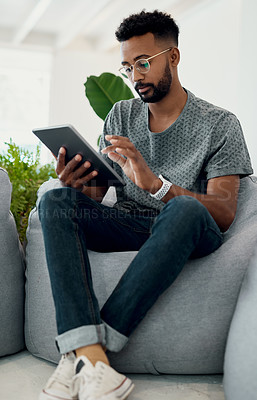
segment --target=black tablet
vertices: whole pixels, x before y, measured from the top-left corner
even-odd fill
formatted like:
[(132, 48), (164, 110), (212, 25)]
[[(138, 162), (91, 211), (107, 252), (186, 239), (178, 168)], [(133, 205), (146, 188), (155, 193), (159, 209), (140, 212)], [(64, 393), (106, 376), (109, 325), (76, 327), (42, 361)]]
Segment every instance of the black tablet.
[(103, 186), (107, 187), (112, 186), (120, 186), (125, 185), (124, 181), (102, 156), (96, 152), (93, 148), (76, 130), (72, 125), (62, 125), (36, 129), (31, 130), (49, 149), (57, 158), (60, 147), (65, 147), (66, 151), (66, 163), (72, 159), (77, 154), (82, 154), (82, 160), (78, 166), (82, 165), (83, 162), (88, 161), (91, 163), (91, 167), (86, 172), (86, 174), (94, 170), (98, 170), (98, 174), (89, 184), (96, 186)]

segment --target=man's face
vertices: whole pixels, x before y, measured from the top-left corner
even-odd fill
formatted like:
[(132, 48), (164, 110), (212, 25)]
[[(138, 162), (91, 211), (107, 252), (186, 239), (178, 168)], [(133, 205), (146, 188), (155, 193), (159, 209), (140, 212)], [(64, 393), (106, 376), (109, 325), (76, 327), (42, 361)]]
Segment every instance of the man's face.
[[(161, 100), (168, 94), (172, 83), (172, 76), (169, 63), (169, 52), (153, 58), (150, 62), (150, 70), (147, 74), (143, 74), (134, 69), (130, 79), (136, 91), (144, 102), (153, 103), (159, 102)], [(144, 34), (146, 35), (134, 37), (122, 43), (121, 48), (122, 65), (127, 66), (133, 65), (138, 59), (147, 58), (156, 54), (165, 49), (165, 45), (157, 45), (155, 41), (152, 33)]]

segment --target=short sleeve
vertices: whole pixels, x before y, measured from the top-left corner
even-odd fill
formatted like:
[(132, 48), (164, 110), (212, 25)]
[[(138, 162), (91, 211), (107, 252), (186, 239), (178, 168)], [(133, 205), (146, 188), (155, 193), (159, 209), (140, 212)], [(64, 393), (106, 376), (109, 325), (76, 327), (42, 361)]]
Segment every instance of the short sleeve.
[(253, 173), (253, 171), (249, 154), (244, 137), (240, 123), (234, 114), (229, 113), (223, 113), (212, 129), (210, 154), (205, 166), (205, 170), (208, 180), (215, 177), (230, 175), (240, 175), (241, 177), (249, 175)]

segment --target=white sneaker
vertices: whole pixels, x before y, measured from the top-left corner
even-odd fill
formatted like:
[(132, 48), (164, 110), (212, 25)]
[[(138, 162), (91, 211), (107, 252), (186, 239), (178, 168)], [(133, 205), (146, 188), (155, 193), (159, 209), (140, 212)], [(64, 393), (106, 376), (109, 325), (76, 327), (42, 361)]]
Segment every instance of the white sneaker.
[(78, 395), (79, 400), (115, 400), (117, 399), (122, 400), (126, 399), (135, 386), (130, 379), (123, 375), (117, 372), (112, 368), (99, 360), (94, 367), (91, 362), (84, 356), (80, 356), (75, 363), (75, 374), (72, 380), (71, 389), (71, 393), (74, 395)]
[(70, 386), (72, 378), (74, 375), (74, 366), (76, 358), (73, 352), (71, 352), (62, 356), (62, 357), (56, 369), (48, 381), (45, 388), (42, 391), (39, 397), (39, 400), (76, 400), (78, 396), (72, 397), (70, 393)]

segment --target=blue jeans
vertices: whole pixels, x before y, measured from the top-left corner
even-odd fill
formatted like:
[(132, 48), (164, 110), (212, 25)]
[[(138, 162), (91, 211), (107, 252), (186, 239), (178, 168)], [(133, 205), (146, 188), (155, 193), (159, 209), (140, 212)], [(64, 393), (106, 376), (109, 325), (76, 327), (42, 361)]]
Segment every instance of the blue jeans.
[[(65, 353), (80, 347), (99, 342), (110, 351), (120, 351), (127, 342), (129, 337), (161, 294), (172, 284), (183, 268), (189, 258), (203, 257), (214, 251), (222, 244), (223, 236), (214, 220), (205, 207), (197, 200), (188, 196), (179, 196), (169, 201), (158, 215), (150, 215), (130, 214), (98, 203), (72, 188), (60, 188), (46, 192), (39, 203), (39, 215), (43, 232), (47, 262), (55, 306), (58, 335), (56, 339), (60, 352)], [(139, 250), (112, 293), (101, 310), (94, 292), (87, 249), (102, 252)]]

